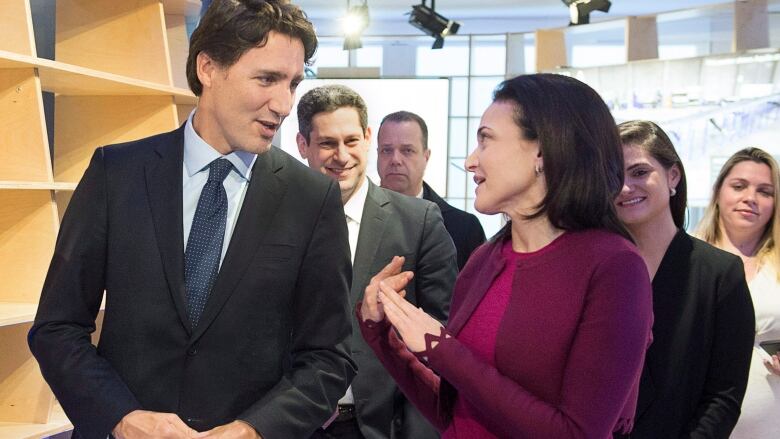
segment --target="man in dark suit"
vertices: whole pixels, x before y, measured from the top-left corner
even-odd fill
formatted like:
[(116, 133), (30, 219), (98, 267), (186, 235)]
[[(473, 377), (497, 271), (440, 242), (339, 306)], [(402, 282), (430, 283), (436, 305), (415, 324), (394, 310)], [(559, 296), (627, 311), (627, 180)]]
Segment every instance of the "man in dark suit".
[[(406, 291), (406, 298), (442, 322), (447, 319), (451, 292), (457, 272), (454, 246), (444, 227), (439, 210), (433, 203), (408, 197), (377, 187), (366, 176), (371, 130), (367, 125), (367, 110), (365, 102), (356, 92), (344, 86), (328, 85), (311, 90), (302, 96), (297, 108), (300, 131), (296, 138), (300, 153), (310, 166), (337, 181), (340, 186), (353, 257), (353, 275), (350, 301), (353, 308), (361, 298), (370, 279), (396, 255), (405, 257), (404, 269), (415, 271), (415, 278)], [(399, 392), (392, 379), (362, 338), (354, 314), (351, 319), (353, 325), (352, 348), (359, 372), (345, 396), (339, 402), (339, 417), (315, 434), (315, 438), (404, 438), (423, 439), (437, 436), (436, 432)]]
[(428, 128), (424, 120), (417, 114), (406, 111), (399, 111), (385, 116), (380, 125), (378, 136), (378, 160), (377, 165), (382, 187), (414, 197), (422, 198), (433, 202), (440, 208), (446, 229), (451, 236), (456, 247), (458, 268), (462, 269), (472, 252), (485, 241), (485, 235), (481, 225), (476, 216), (451, 206), (434, 191), (428, 184), (422, 180), (430, 154), (428, 146)]
[[(303, 78), (303, 67), (318, 45), (312, 26), (300, 9), (279, 0), (215, 1), (192, 36), (187, 69), (189, 85), (201, 100), (187, 122), (175, 131), (132, 142), (97, 149), (74, 195), (63, 222), (28, 342), (44, 375), (75, 427), (74, 438), (173, 438), (205, 432), (201, 437), (259, 438), (305, 438), (330, 417), (356, 371), (347, 347), (350, 334), (348, 296), (351, 273), (347, 232), (337, 186), (271, 145), (272, 138), (292, 106), (296, 86)], [(97, 349), (89, 342), (105, 290), (105, 315)]]

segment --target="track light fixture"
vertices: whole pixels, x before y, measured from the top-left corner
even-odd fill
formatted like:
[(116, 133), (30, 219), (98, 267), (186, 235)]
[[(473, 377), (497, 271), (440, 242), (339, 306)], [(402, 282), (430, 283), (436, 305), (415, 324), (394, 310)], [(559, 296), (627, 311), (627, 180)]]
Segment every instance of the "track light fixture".
[(431, 7), (426, 6), (426, 0), (422, 0), (421, 5), (413, 5), (408, 22), (425, 33), (435, 38), (432, 49), (442, 49), (444, 42), (444, 38), (449, 35), (455, 35), (459, 29), (460, 24), (441, 15), (435, 12), (435, 0), (431, 0)]
[(343, 50), (351, 50), (358, 49), (362, 47), (361, 37), (364, 30), (368, 27), (369, 21), (369, 13), (367, 4), (367, 0), (364, 0), (361, 5), (350, 6), (349, 0), (347, 0), (347, 13), (342, 19), (342, 27), (345, 38), (343, 46)]
[(587, 24), (589, 23), (589, 17), (590, 13), (596, 10), (607, 13), (611, 6), (611, 2), (608, 0), (562, 0), (562, 2), (570, 8), (570, 26), (576, 25)]

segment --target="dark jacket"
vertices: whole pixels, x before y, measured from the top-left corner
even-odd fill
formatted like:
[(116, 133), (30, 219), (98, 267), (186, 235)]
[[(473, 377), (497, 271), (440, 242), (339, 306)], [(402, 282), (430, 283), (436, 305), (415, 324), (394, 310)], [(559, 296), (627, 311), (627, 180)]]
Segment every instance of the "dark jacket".
[(423, 182), (423, 198), (433, 202), (438, 206), (441, 211), (445, 227), (452, 239), (457, 251), (457, 261), (458, 269), (461, 270), (464, 266), (472, 252), (485, 241), (485, 233), (477, 217), (474, 215), (454, 207), (449, 204), (436, 193), (427, 183)]
[[(206, 430), (239, 418), (251, 424), (265, 437), (305, 438), (329, 418), (356, 371), (347, 344), (351, 332), (348, 293), (351, 274), (347, 230), (338, 185), (275, 148), (258, 156), (227, 252), (198, 326), (192, 331), (186, 312), (182, 210), (183, 128), (134, 142), (97, 149), (76, 190), (62, 224), (33, 327), (28, 341), (45, 377), (75, 427), (74, 438), (104, 439), (125, 414), (137, 409), (175, 413), (196, 430)], [(89, 341), (105, 290), (105, 315), (97, 349)]]
[(630, 438), (728, 438), (739, 416), (741, 403), (745, 392), (754, 338), (754, 312), (741, 260), (737, 257), (690, 236), (680, 229), (670, 244), (653, 280), (654, 340), (648, 351), (641, 379), (636, 421)]

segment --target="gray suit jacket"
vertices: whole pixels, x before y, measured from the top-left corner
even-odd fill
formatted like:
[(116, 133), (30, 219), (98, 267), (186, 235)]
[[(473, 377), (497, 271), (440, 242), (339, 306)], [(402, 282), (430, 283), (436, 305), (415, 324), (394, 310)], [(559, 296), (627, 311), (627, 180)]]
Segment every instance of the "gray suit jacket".
[[(372, 277), (396, 255), (405, 257), (404, 270), (412, 270), (416, 275), (406, 290), (407, 299), (441, 321), (446, 321), (449, 311), (450, 297), (457, 273), (456, 250), (446, 230), (438, 206), (428, 201), (411, 197), (378, 187), (369, 181), (368, 194), (363, 213), (353, 268), (353, 279), (350, 299), (353, 307), (362, 299), (365, 289)], [(394, 382), (362, 338), (353, 314), (352, 350), (359, 372), (352, 385), (360, 428), (366, 438), (424, 438), (437, 436), (434, 429), (411, 406), (397, 388)]]

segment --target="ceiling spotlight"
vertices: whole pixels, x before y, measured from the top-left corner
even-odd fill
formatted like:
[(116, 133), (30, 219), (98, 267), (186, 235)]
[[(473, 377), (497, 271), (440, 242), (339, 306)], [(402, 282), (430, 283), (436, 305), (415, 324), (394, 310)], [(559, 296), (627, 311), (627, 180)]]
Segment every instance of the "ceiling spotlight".
[(611, 6), (611, 2), (608, 0), (562, 0), (562, 2), (570, 8), (570, 26), (576, 25), (587, 24), (589, 23), (589, 17), (590, 13), (596, 10), (607, 13)]
[(369, 21), (369, 14), (366, 0), (361, 5), (351, 6), (347, 0), (347, 13), (342, 19), (342, 28), (345, 38), (343, 48), (345, 50), (351, 50), (358, 49), (362, 47), (361, 37), (364, 30), (368, 27)]
[(450, 20), (435, 12), (435, 0), (431, 0), (431, 7), (426, 6), (426, 0), (422, 0), (421, 5), (414, 5), (410, 13), (409, 23), (421, 30), (426, 34), (436, 38), (431, 49), (442, 49), (444, 42), (446, 36), (456, 34), (460, 26), (457, 22)]

